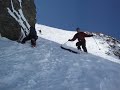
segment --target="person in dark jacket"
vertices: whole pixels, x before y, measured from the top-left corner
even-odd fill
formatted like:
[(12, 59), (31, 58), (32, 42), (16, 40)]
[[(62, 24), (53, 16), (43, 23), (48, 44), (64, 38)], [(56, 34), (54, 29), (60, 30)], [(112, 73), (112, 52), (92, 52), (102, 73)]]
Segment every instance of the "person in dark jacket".
[(72, 39), (67, 40), (70, 41), (76, 41), (74, 40), (78, 39), (78, 43), (77, 41), (76, 45), (79, 51), (80, 49), (81, 51), (81, 47), (79, 46), (82, 46), (82, 50), (83, 48), (84, 52), (87, 52), (86, 43), (85, 37), (92, 37), (94, 35), (89, 35), (85, 33), (80, 31), (80, 28), (77, 28), (76, 30), (77, 32)]
[(27, 36), (22, 40), (22, 44), (24, 44), (26, 41), (31, 40), (31, 44), (33, 48), (34, 47), (36, 46), (36, 41), (38, 38), (37, 33), (35, 29), (35, 27), (31, 26), (30, 29), (30, 33), (27, 35), (29, 36)]

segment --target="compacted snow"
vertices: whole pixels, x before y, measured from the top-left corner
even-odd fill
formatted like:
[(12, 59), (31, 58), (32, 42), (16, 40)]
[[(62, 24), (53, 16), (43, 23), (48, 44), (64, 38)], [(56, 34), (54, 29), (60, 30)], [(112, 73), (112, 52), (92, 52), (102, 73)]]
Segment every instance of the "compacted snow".
[[(70, 31), (59, 30), (42, 25), (36, 25), (36, 30), (40, 30), (41, 28), (42, 34), (38, 33), (39, 37), (37, 41), (37, 45), (36, 48), (32, 48), (29, 41), (25, 44), (21, 44), (14, 41), (11, 41), (5, 38), (0, 38), (0, 90), (120, 90), (120, 64), (119, 60), (115, 57), (109, 56), (105, 54), (104, 55), (105, 48), (105, 44), (103, 47), (100, 43), (101, 50), (98, 49), (95, 43), (93, 43), (94, 38), (86, 38), (87, 42), (88, 54), (84, 53), (79, 54), (75, 54), (67, 51), (60, 48), (61, 44), (63, 44), (70, 38), (72, 38), (75, 33)], [(76, 48), (75, 46), (75, 42), (67, 42), (66, 45), (68, 45), (74, 48)], [(96, 39), (99, 45), (99, 39)]]

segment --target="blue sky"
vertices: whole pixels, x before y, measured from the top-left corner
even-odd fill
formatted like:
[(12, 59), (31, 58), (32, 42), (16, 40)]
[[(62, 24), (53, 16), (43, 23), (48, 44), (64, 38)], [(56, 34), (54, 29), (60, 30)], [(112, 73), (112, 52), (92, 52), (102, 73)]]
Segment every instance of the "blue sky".
[(37, 23), (42, 24), (49, 26), (58, 28), (63, 29), (70, 30), (74, 30), (78, 27), (79, 27), (84, 31), (96, 32), (100, 32), (116, 37), (114, 38), (118, 38), (120, 41), (120, 0), (35, 0), (37, 12)]

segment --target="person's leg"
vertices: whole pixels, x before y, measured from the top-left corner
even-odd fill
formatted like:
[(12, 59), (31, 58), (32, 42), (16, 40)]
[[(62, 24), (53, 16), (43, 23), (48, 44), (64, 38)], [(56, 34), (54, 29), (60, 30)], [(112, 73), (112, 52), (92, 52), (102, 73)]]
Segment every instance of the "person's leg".
[(22, 44), (23, 44), (27, 41), (31, 39), (29, 38), (31, 37), (27, 36), (22, 40)]
[(38, 38), (38, 37), (37, 35), (35, 38), (35, 42)]
[(82, 47), (85, 53), (86, 51), (87, 53), (86, 42), (86, 41), (82, 41)]
[(31, 40), (31, 44), (34, 48), (36, 45), (36, 41), (33, 37)]
[(77, 42), (76, 45), (78, 50), (81, 50), (81, 46), (80, 48), (81, 45), (81, 42)]
[(36, 41), (38, 38), (38, 36), (34, 36), (36, 37), (32, 37), (31, 41), (31, 45), (35, 47), (36, 45)]

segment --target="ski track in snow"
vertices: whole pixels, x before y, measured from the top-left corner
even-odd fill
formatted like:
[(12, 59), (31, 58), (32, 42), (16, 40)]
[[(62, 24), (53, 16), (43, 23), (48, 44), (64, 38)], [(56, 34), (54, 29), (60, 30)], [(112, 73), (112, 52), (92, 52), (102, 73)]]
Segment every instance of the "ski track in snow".
[(4, 40), (4, 39), (0, 40), (0, 86), (0, 90), (120, 90), (120, 79), (119, 81), (120, 75), (120, 65), (107, 60), (98, 56), (97, 56), (90, 54), (74, 54), (67, 51), (63, 50), (60, 48), (60, 44), (58, 44), (52, 41), (46, 40), (42, 38), (39, 38), (37, 42), (37, 47), (35, 48), (31, 48), (30, 46), (30, 42), (27, 42), (27, 43), (23, 45), (13, 41), (8, 40)]

